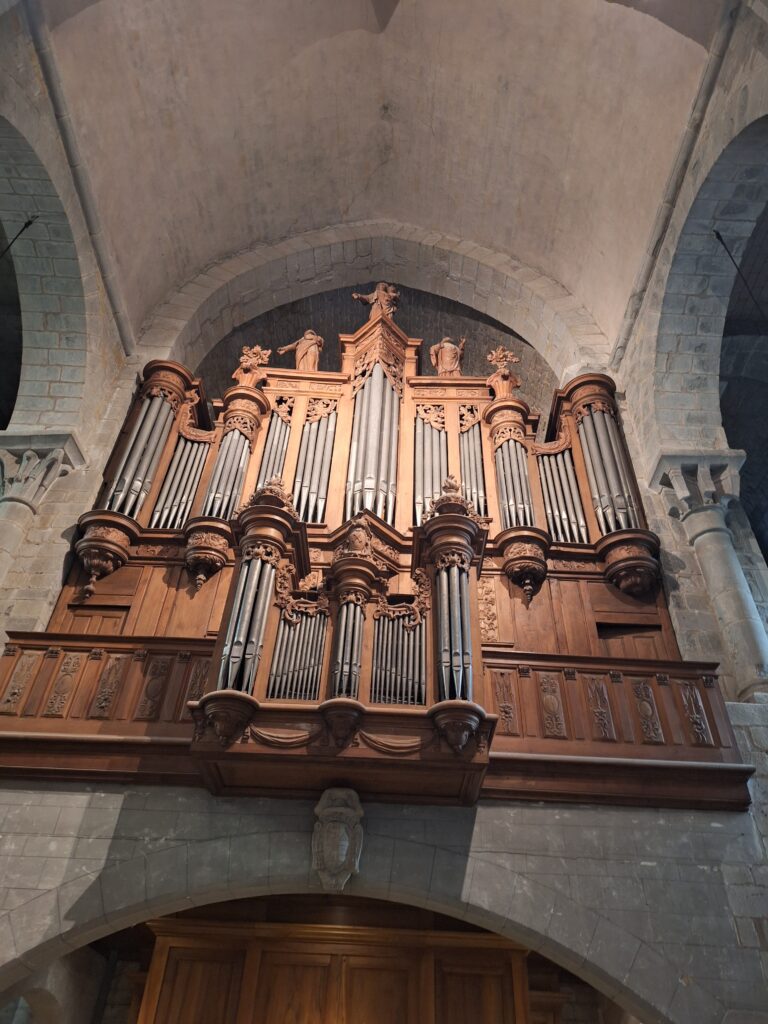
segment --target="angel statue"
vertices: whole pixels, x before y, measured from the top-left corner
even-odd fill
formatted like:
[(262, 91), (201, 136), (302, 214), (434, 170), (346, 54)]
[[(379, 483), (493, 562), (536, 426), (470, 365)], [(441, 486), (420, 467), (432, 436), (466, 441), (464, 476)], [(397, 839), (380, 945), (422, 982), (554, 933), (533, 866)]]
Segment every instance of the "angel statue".
[(509, 349), (500, 346), (487, 354), (487, 361), (497, 368), (486, 380), (486, 385), (493, 391), (495, 399), (511, 397), (512, 391), (520, 387), (522, 382), (521, 378), (510, 371), (509, 367), (510, 363), (519, 363), (520, 359)]
[(436, 370), (439, 377), (456, 377), (461, 375), (461, 369), (466, 341), (466, 337), (461, 337), (458, 347), (450, 337), (444, 337), (439, 343), (430, 347), (430, 360), (432, 365)]
[(282, 355), (295, 350), (295, 368), (300, 371), (313, 372), (318, 370), (320, 354), (324, 346), (324, 339), (311, 329), (307, 329), (301, 338), (294, 342), (277, 349), (277, 354)]
[(400, 294), (396, 286), (385, 282), (379, 282), (372, 293), (367, 295), (355, 292), (352, 294), (352, 298), (370, 306), (369, 321), (381, 314), (392, 318), (399, 304)]
[(251, 347), (243, 347), (238, 367), (231, 376), (241, 385), (254, 387), (267, 376), (266, 372), (263, 368), (271, 357), (271, 350), (262, 349), (259, 345)]

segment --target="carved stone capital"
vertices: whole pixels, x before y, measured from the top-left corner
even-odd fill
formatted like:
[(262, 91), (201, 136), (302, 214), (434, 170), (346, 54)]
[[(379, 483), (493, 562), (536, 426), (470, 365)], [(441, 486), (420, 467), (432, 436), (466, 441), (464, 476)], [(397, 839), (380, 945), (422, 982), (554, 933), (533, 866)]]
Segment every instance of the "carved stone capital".
[(509, 579), (522, 590), (527, 604), (540, 589), (547, 575), (547, 557), (551, 543), (551, 536), (546, 532), (534, 527), (513, 527), (502, 532), (497, 538), (497, 546), (503, 553), (503, 570)]
[(194, 582), (196, 590), (200, 590), (204, 583), (225, 565), (232, 540), (232, 533), (228, 523), (216, 518), (196, 517), (187, 521), (184, 527), (186, 542), (185, 563), (188, 571)]
[(616, 531), (601, 538), (596, 545), (596, 553), (604, 561), (606, 579), (623, 592), (635, 596), (641, 596), (652, 591), (657, 585), (660, 578), (660, 568), (658, 558), (660, 545), (658, 537), (650, 531), (638, 529)]
[[(16, 433), (3, 432), (0, 441), (0, 502), (14, 502), (26, 506), (35, 514), (55, 481), (73, 470), (85, 466), (85, 460), (78, 442), (72, 434), (58, 433), (54, 434)], [(2, 457), (4, 452), (10, 457), (7, 464)]]
[(740, 496), (740, 471), (747, 454), (741, 450), (712, 451), (708, 452), (680, 449), (657, 453), (648, 485), (663, 496), (670, 515), (682, 521), (691, 513), (701, 508), (721, 504), (725, 506)]
[(96, 581), (113, 572), (129, 561), (129, 547), (137, 542), (138, 528), (134, 520), (119, 513), (103, 510), (94, 510), (80, 517), (77, 525), (84, 535), (75, 543), (75, 551), (89, 576), (89, 581), (84, 590), (85, 597), (89, 597), (93, 594)]

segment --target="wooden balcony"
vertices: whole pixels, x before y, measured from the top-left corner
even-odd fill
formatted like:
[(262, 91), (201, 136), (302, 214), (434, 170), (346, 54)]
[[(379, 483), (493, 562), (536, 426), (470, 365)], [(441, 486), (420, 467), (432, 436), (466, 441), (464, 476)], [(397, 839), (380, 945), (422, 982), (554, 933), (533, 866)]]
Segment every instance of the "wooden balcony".
[(711, 665), (624, 659), (525, 655), (498, 643), (483, 647), (482, 708), (462, 733), (462, 715), (440, 719), (452, 701), (422, 707), (377, 705), (327, 696), (315, 703), (257, 700), (238, 692), (214, 690), (211, 671), (213, 639), (14, 633), (0, 661), (0, 769), (21, 776), (205, 785), (218, 793), (315, 795), (329, 785), (352, 785), (364, 798), (424, 802), (472, 803), (478, 798), (549, 799), (736, 809), (749, 804), (747, 781), (754, 769), (742, 763)]

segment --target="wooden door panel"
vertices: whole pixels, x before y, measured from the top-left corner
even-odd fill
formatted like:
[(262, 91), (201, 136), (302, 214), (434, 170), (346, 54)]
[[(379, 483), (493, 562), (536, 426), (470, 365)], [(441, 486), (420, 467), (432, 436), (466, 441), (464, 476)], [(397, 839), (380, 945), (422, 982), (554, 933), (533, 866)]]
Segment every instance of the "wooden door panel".
[(163, 980), (162, 990), (153, 1024), (234, 1024), (242, 972), (243, 953), (228, 950), (175, 948), (170, 951)]
[(261, 962), (258, 991), (253, 1024), (325, 1024), (336, 1019), (335, 1013), (329, 1013), (329, 999), (332, 995), (330, 981), (332, 956), (318, 954), (284, 953), (264, 953)]
[(509, 974), (501, 965), (484, 967), (470, 963), (464, 965), (450, 961), (438, 961), (436, 975), (436, 1019), (442, 1024), (509, 1024), (515, 1024), (513, 994)]
[(416, 956), (409, 960), (403, 958), (349, 956), (344, 958), (344, 1015), (342, 1019), (346, 1024), (418, 1024), (418, 960)]

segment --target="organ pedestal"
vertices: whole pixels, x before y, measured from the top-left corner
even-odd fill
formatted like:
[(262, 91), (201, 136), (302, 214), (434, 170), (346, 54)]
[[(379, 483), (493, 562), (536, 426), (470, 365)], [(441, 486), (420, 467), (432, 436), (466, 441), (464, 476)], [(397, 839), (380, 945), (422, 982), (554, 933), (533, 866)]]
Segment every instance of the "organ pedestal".
[(96, 507), (79, 519), (74, 558), (46, 632), (13, 634), (0, 663), (0, 766), (16, 773), (203, 783), (218, 791), (312, 793), (339, 783), (375, 798), (472, 802), (481, 795), (734, 807), (746, 805), (749, 768), (740, 762), (713, 666), (680, 660), (659, 572), (659, 541), (647, 528), (610, 377), (582, 374), (555, 395), (545, 436), (538, 417), (518, 397), (502, 349), (493, 354), (497, 371), (490, 378), (417, 375), (420, 340), (410, 338), (383, 312), (341, 340), (341, 373), (269, 369), (258, 346), (244, 355), (235, 386), (209, 406), (203, 383), (176, 362), (150, 362), (110, 459)]

